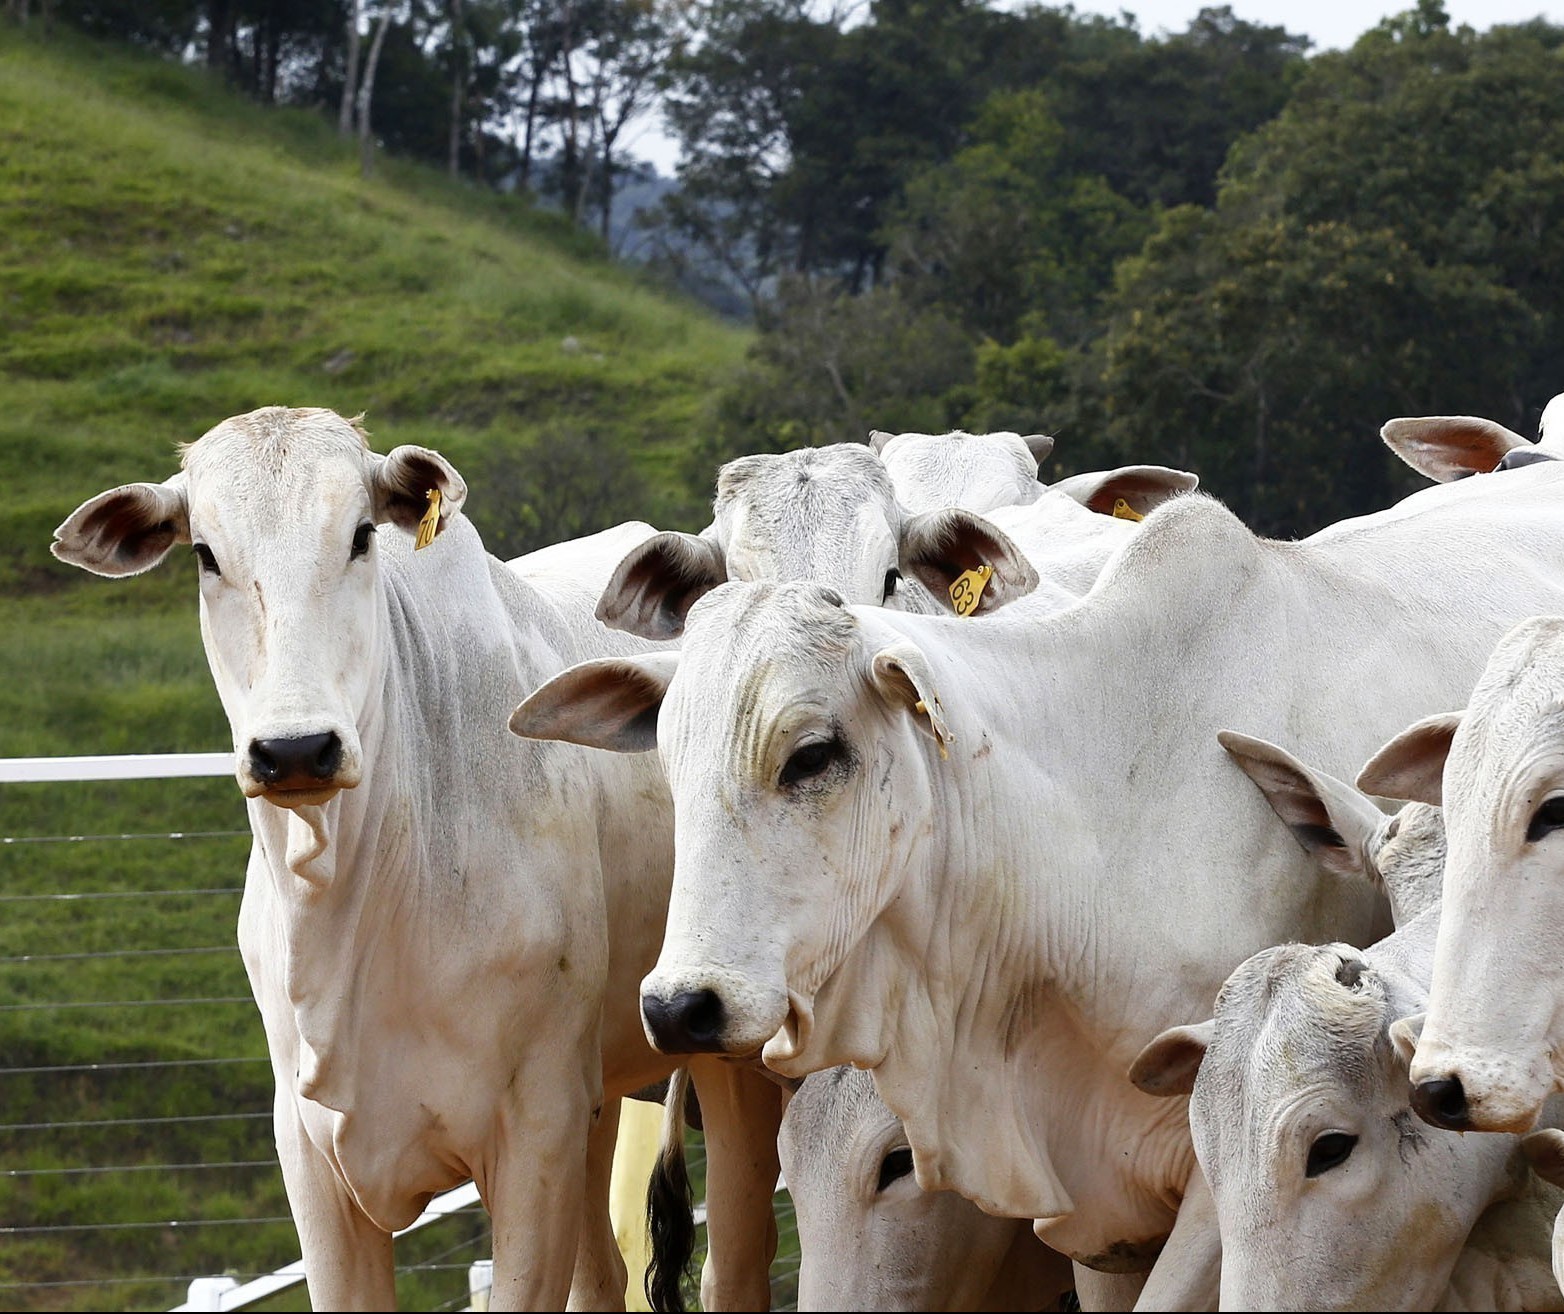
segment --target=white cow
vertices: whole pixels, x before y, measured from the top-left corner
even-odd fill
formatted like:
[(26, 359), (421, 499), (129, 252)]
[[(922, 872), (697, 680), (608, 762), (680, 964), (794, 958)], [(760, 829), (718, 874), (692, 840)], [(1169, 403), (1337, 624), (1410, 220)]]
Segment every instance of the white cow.
[(1221, 1309), (1561, 1309), (1564, 1301), (1551, 1273), (1550, 1236), (1564, 1193), (1529, 1176), (1518, 1137), (1465, 1137), (1424, 1127), (1411, 1111), (1406, 1055), (1390, 1041), (1391, 1024), (1425, 1006), (1445, 848), (1441, 812), (1417, 802), (1388, 817), (1360, 792), (1263, 741), (1227, 734), (1222, 740), (1303, 846), (1329, 873), (1386, 886), (1397, 913), (1397, 932), (1362, 952), (1347, 944), (1286, 944), (1261, 951), (1240, 965), (1220, 988), (1213, 1020), (1167, 1030), (1147, 1047), (1131, 1070), (1131, 1079), (1149, 1094), (1190, 1095), (1189, 1118), (1196, 1152), (1214, 1197), (1221, 1236)]
[[(271, 407), (227, 420), (184, 449), (181, 471), (165, 482), (124, 485), (87, 501), (57, 529), (56, 556), (101, 575), (133, 575), (157, 565), (176, 544), (191, 544), (198, 562), (202, 641), (228, 718), (254, 838), (239, 921), (239, 943), (266, 1031), (276, 1083), (274, 1128), (315, 1308), (393, 1307), (392, 1232), (412, 1222), (432, 1195), (472, 1177), (493, 1217), (496, 1308), (622, 1303), (625, 1277), (605, 1211), (619, 1096), (669, 1073), (672, 1063), (648, 1048), (637, 1015), (637, 983), (655, 956), (671, 875), (670, 802), (657, 764), (516, 741), (504, 720), (518, 693), (590, 654), (646, 652), (646, 644), (603, 632), (590, 620), (597, 589), (625, 533), (581, 545), (583, 579), (529, 582), (488, 555), (462, 511), (467, 486), (439, 453), (410, 445), (379, 456), (354, 424), (329, 411)], [(719, 1072), (702, 1095), (715, 1142), (735, 1141), (726, 1163), (760, 1165), (766, 1215), (775, 1174), (774, 1133)], [(765, 1304), (765, 1220), (752, 1215), (719, 1294), (731, 1304)], [(423, 524), (433, 541), (415, 553), (412, 533)]]
[(1463, 712), (1427, 718), (1390, 742), (1365, 768), (1359, 784), (1445, 805), (1449, 842), (1440, 930), (1429, 1002), (1411, 1070), (1416, 1108), (1427, 1121), (1454, 1130), (1525, 1132), (1533, 1125), (1549, 1093), (1564, 1089), (1564, 974), (1560, 973), (1558, 946), (1564, 923), (1559, 877), (1564, 868), (1564, 738), (1559, 734), (1564, 704), (1564, 617), (1539, 615), (1517, 624), (1494, 649)]
[(1004, 433), (973, 435), (958, 431), (944, 435), (874, 433), (870, 439), (889, 472), (896, 499), (905, 512), (916, 514), (950, 506), (980, 514), (1020, 549), (1063, 605), (1089, 590), (1109, 558), (1135, 530), (1136, 523), (1168, 498), (1197, 488), (1199, 478), (1192, 473), (1153, 465), (1135, 465), (1074, 475), (1048, 486), (1035, 479), (1035, 465), (1052, 447), (1052, 439)]
[[(606, 625), (660, 640), (678, 636), (690, 606), (704, 593), (729, 580), (808, 580), (831, 587), (852, 603), (879, 604), (926, 615), (950, 609), (945, 591), (957, 576), (986, 562), (996, 570), (977, 606), (983, 613), (1034, 589), (1056, 610), (1068, 605), (1091, 586), (1105, 561), (1133, 531), (1135, 521), (1168, 497), (1196, 486), (1195, 475), (1150, 465), (1077, 475), (1050, 489), (1039, 485), (1024, 441), (1014, 434), (900, 435), (884, 449), (894, 458), (903, 438), (920, 440), (913, 453), (929, 459), (892, 467), (859, 443), (740, 457), (719, 469), (713, 523), (699, 535), (668, 531), (653, 536), (627, 553), (605, 590), (597, 615)], [(978, 506), (997, 496), (996, 485), (1030, 503), (977, 515)], [(1030, 472), (1021, 480), (1016, 467), (1030, 462)], [(1133, 518), (1112, 515), (1120, 502)]]
[(955, 508), (908, 515), (899, 504), (884, 465), (868, 447), (853, 443), (736, 458), (719, 469), (712, 525), (698, 535), (669, 531), (655, 535), (626, 554), (606, 587), (596, 615), (608, 626), (660, 640), (678, 636), (689, 608), (704, 593), (727, 580), (812, 580), (833, 588), (855, 603), (882, 604), (927, 613), (950, 608), (943, 594), (957, 575), (984, 563), (995, 569), (978, 609), (987, 611), (1037, 587), (1037, 573), (1023, 555), (986, 521)]
[(1215, 732), (1236, 718), (1343, 773), (1411, 715), (1444, 705), (1472, 680), (1493, 640), (1515, 617), (1564, 601), (1564, 467), (1539, 466), (1512, 478), (1432, 487), (1392, 510), (1297, 544), (1259, 540), (1217, 502), (1193, 493), (1156, 509), (1079, 605), (1047, 616), (1023, 599), (983, 623), (849, 607), (817, 585), (726, 584), (692, 607), (682, 653), (586, 663), (544, 685), (516, 710), (513, 730), (631, 752), (658, 746), (674, 791), (677, 869), (663, 954), (643, 985), (643, 1015), (667, 1050), (754, 1053), (790, 1077), (850, 1061), (873, 1069), (883, 1099), (905, 1123), (920, 1186), (958, 1190), (991, 1212), (1035, 1218), (1044, 1241), (1099, 1270), (1144, 1270), (1167, 1245), (1145, 1301), (1214, 1295), (1212, 1256), (1199, 1225), (1190, 1225), (1193, 1266), (1174, 1224), (1195, 1164), (1182, 1104), (1139, 1093), (1123, 1076), (1147, 1039), (1207, 1004), (1229, 971), (1251, 953), (1287, 938), (1370, 940), (1379, 910), (1368, 893), (1323, 878), (1298, 849), (1272, 844), (1273, 815), (1216, 747)]
[(992, 1216), (952, 1191), (926, 1192), (917, 1186), (905, 1130), (879, 1097), (871, 1074), (845, 1065), (806, 1077), (787, 1105), (779, 1139), (783, 1172), (794, 1207), (801, 1250), (797, 1306), (802, 1310), (1057, 1310), (1059, 1297), (1075, 1285), (1070, 1261), (1034, 1237), (1030, 1220)]

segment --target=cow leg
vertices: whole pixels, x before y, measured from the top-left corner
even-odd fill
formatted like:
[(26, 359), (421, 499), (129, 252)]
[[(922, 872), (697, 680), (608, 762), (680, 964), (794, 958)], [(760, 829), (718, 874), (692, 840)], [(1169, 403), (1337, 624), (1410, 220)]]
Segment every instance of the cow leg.
[(1150, 1310), (1213, 1310), (1219, 1307), (1221, 1263), (1220, 1237), (1213, 1196), (1198, 1164), (1189, 1178), (1172, 1233), (1154, 1265), (1136, 1308)]
[[(595, 1033), (584, 1025), (573, 1034), (590, 1036), (591, 1063), (583, 1066), (572, 1045), (561, 1045), (557, 1063), (541, 1055), (520, 1072), (502, 1114), (497, 1136), (485, 1147), (484, 1158), (474, 1176), (492, 1219), (494, 1269), (490, 1308), (495, 1311), (564, 1309), (570, 1295), (587, 1195), (588, 1149), (601, 1097)], [(531, 1092), (525, 1103), (516, 1091)]]
[(281, 1082), (274, 1106), (274, 1126), (284, 1183), (299, 1238), (311, 1308), (318, 1310), (392, 1310), (396, 1308), (392, 1235), (374, 1224), (359, 1208), (330, 1165), (309, 1140), (291, 1094)]
[(588, 1142), (585, 1206), (567, 1310), (625, 1310), (627, 1269), (617, 1243), (610, 1213), (610, 1187), (619, 1120), (619, 1100), (606, 1101)]
[(1100, 1311), (1130, 1311), (1134, 1309), (1148, 1278), (1148, 1273), (1107, 1273), (1088, 1268), (1078, 1263), (1073, 1263), (1075, 1286), (1080, 1307), (1083, 1312)]
[(770, 1305), (769, 1269), (778, 1245), (773, 1200), (780, 1169), (776, 1141), (783, 1108), (783, 1092), (775, 1082), (751, 1068), (713, 1059), (695, 1059), (689, 1066), (700, 1105), (706, 1146), (707, 1255), (701, 1281), (702, 1307), (707, 1310), (767, 1310)]

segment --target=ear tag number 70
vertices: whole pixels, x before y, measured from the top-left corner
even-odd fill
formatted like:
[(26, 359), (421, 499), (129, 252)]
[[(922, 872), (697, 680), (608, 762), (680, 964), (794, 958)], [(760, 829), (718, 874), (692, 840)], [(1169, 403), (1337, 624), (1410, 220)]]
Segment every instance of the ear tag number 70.
[(992, 566), (986, 564), (964, 572), (951, 583), (948, 590), (953, 609), (958, 616), (965, 617), (970, 615), (977, 609), (984, 589), (995, 570)]

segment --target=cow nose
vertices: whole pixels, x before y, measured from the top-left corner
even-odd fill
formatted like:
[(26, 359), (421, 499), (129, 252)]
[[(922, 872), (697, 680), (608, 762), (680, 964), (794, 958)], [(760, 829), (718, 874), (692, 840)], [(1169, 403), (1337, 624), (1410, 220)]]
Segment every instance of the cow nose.
[(1412, 1104), (1421, 1118), (1430, 1124), (1452, 1131), (1470, 1131), (1470, 1117), (1465, 1094), (1459, 1078), (1452, 1077), (1428, 1080), (1418, 1083), (1412, 1091)]
[(665, 1053), (721, 1052), (719, 1037), (725, 1020), (725, 1011), (721, 998), (711, 989), (678, 992), (670, 1000), (651, 994), (643, 994), (641, 1002), (643, 1017), (656, 1048)]
[(306, 786), (333, 778), (341, 765), (342, 743), (335, 731), (322, 734), (252, 741), (249, 752), (250, 770), (255, 779), (269, 785)]

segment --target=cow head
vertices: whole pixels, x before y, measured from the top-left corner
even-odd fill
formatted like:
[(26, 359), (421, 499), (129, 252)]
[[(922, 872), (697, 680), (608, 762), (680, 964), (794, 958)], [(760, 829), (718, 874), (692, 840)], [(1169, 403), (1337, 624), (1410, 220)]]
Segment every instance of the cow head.
[(1426, 1309), (1439, 1307), (1461, 1248), (1484, 1210), (1519, 1186), (1514, 1138), (1460, 1136), (1427, 1128), (1410, 1109), (1406, 1061), (1390, 1038), (1392, 1023), (1424, 1003), (1424, 988), (1401, 956), (1343, 945), (1292, 945), (1263, 950), (1240, 966), (1221, 988), (1213, 1021), (1168, 1030), (1146, 1047), (1131, 1070), (1131, 1079), (1148, 1094), (1190, 1094), (1189, 1119), (1197, 1156), (1214, 1196), (1222, 1245), (1221, 1307), (1249, 1309)]
[(197, 563), (202, 634), (207, 657), (232, 730), (238, 783), (246, 795), (289, 807), (318, 804), (359, 783), (363, 771), (361, 725), (375, 716), (384, 632), (377, 526), (389, 523), (410, 536), (440, 494), (432, 531), (439, 533), (465, 500), (465, 483), (435, 451), (403, 446), (384, 456), (371, 452), (358, 425), (327, 410), (270, 407), (226, 420), (183, 449), (182, 470), (163, 484), (133, 484), (110, 490), (84, 503), (56, 529), (55, 556), (95, 573), (114, 576), (138, 574), (160, 563), (175, 544), (190, 544)]
[(1363, 788), (1444, 801), (1449, 844), (1439, 933), (1428, 1008), (1411, 1067), (1417, 1111), (1435, 1125), (1456, 1130), (1525, 1132), (1533, 1126), (1548, 1094), (1564, 1087), (1564, 993), (1557, 984), (1558, 946), (1564, 938), (1564, 618), (1534, 616), (1511, 629), (1495, 648), (1463, 714), (1422, 721), (1385, 746), (1359, 775)]
[(845, 444), (776, 455), (751, 455), (728, 463), (719, 473), (714, 523), (699, 536), (665, 531), (627, 553), (604, 590), (596, 615), (607, 625), (657, 640), (678, 637), (693, 602), (723, 582), (808, 580), (830, 587), (850, 603), (898, 606), (903, 601), (903, 577), (913, 580), (947, 608), (949, 586), (964, 572), (986, 564), (995, 570), (977, 609), (990, 611), (1037, 587), (1037, 571), (1004, 533), (971, 513), (953, 509), (908, 516), (898, 504), (883, 465), (865, 446)]
[[(808, 1309), (975, 1309), (1011, 1307), (987, 1299), (997, 1278), (1032, 1257), (1047, 1258), (1045, 1247), (1033, 1237), (1029, 1221), (992, 1216), (952, 1190), (924, 1191), (917, 1184), (907, 1135), (901, 1123), (879, 1097), (871, 1073), (843, 1065), (808, 1076), (790, 1100), (778, 1136), (778, 1150), (796, 1215), (803, 1258), (799, 1272), (798, 1305)], [(1055, 1293), (1039, 1289), (1026, 1292), (1035, 1305)]]
[(903, 433), (896, 435), (877, 430), (870, 435), (869, 446), (882, 459), (902, 507), (911, 514), (955, 506), (981, 515), (1001, 506), (1029, 504), (1039, 496), (1038, 466), (1053, 450), (1054, 439), (1046, 435), (1021, 435), (1009, 431), (975, 434), (958, 431), (943, 434)]
[(676, 867), (667, 931), (659, 962), (643, 983), (643, 1017), (655, 1045), (670, 1052), (754, 1053), (775, 1036), (790, 1054), (808, 1045), (815, 994), (915, 871), (934, 823), (926, 754), (949, 735), (932, 666), (922, 652), (881, 621), (877, 609), (846, 609), (839, 595), (815, 584), (725, 584), (693, 606), (682, 652), (633, 660), (584, 662), (546, 683), (517, 708), (510, 725), (517, 733), (627, 751), (659, 746), (674, 798)]

